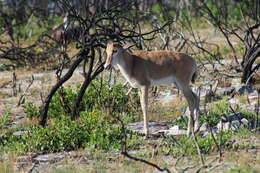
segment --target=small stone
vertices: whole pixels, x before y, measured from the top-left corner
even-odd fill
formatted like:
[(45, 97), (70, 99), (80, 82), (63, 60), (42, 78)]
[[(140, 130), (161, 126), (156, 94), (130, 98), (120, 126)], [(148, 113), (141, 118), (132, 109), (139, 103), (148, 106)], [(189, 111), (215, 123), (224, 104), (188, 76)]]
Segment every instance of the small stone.
[(223, 122), (221, 120), (217, 125), (217, 129), (219, 130), (223, 130)]
[(201, 106), (199, 108), (200, 112), (205, 113), (203, 112), (207, 111), (207, 108), (209, 107)]
[(14, 117), (14, 120), (19, 120), (24, 118), (24, 116), (22, 116), (18, 115)]
[[(148, 125), (149, 130), (150, 134), (156, 134), (162, 131), (162, 130), (166, 130), (169, 129), (168, 125), (166, 123), (156, 122), (149, 122)], [(136, 131), (140, 133), (143, 133), (143, 122), (134, 122), (136, 123), (131, 123), (127, 124), (127, 128), (128, 128), (133, 131)]]
[(22, 136), (26, 133), (28, 132), (26, 131), (17, 131), (12, 134), (15, 136)]
[(180, 130), (180, 126), (176, 125), (172, 127), (168, 130)]
[(228, 100), (231, 105), (234, 106), (232, 105), (236, 105), (240, 104), (240, 100), (235, 98), (230, 98), (232, 99)]
[(218, 131), (226, 131), (230, 129), (230, 122), (224, 122), (220, 121), (217, 125), (217, 126)]
[(65, 156), (61, 153), (53, 153), (49, 154), (39, 155), (34, 158), (33, 157), (33, 162), (40, 163), (55, 163), (63, 159), (64, 157)]
[(173, 136), (178, 135), (182, 135), (187, 133), (187, 130), (185, 130), (181, 129), (181, 126), (176, 125), (166, 130), (161, 130), (157, 132), (160, 133), (164, 133), (166, 135), (175, 135)]
[(175, 136), (179, 135), (183, 135), (187, 134), (187, 130), (168, 130), (168, 133), (165, 135), (171, 135)]
[(225, 124), (224, 122), (223, 129), (225, 131), (229, 130), (231, 125), (230, 126), (230, 122), (226, 122)]
[(242, 124), (241, 125), (245, 126), (243, 127), (248, 127), (248, 125), (249, 123), (247, 119), (243, 118), (242, 117), (241, 122)]
[[(256, 95), (248, 95), (249, 102), (250, 100), (252, 103), (252, 100), (256, 100), (258, 99), (258, 96)], [(256, 102), (257, 102), (258, 101), (256, 101)]]

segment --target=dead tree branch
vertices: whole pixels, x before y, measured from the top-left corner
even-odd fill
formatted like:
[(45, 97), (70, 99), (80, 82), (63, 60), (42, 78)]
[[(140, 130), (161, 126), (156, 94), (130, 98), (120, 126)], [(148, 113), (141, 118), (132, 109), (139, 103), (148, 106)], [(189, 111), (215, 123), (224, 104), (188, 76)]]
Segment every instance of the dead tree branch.
[[(143, 31), (139, 22), (140, 18), (135, 12), (125, 11), (125, 9), (132, 9), (134, 1), (129, 0), (128, 3), (123, 2), (118, 0), (111, 2), (110, 6), (101, 10), (97, 10), (97, 8), (92, 1), (85, 0), (84, 2), (88, 5), (84, 13), (80, 11), (68, 0), (58, 0), (59, 7), (68, 14), (70, 22), (68, 27), (74, 26), (75, 22), (80, 29), (84, 31), (76, 42), (79, 51), (78, 55), (66, 74), (60, 78), (53, 88), (51, 90), (42, 107), (39, 123), (44, 126), (46, 124), (49, 105), (52, 97), (55, 93), (66, 81), (70, 79), (74, 71), (84, 59), (83, 73), (85, 78), (77, 97), (71, 115), (75, 120), (79, 115), (81, 101), (86, 90), (89, 85), (94, 78), (103, 71), (103, 63), (100, 57), (102, 57), (100, 49), (105, 47), (106, 43), (110, 40), (121, 42), (126, 42), (126, 41), (134, 43), (137, 47), (141, 47), (140, 40), (153, 40), (158, 32), (163, 29), (171, 23), (171, 21), (165, 22), (161, 27), (148, 31)], [(96, 61), (96, 51), (99, 53), (97, 67), (94, 65)]]

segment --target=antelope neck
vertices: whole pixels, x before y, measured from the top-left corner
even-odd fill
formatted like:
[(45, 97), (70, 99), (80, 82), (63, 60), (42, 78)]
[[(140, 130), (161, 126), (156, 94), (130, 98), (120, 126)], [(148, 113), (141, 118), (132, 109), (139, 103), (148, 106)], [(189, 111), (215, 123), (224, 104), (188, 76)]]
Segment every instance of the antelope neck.
[(130, 84), (132, 87), (137, 88), (138, 86), (137, 82), (134, 80), (132, 74), (133, 76), (133, 66), (134, 60), (132, 56), (132, 55), (127, 52), (123, 52), (125, 53), (121, 53), (123, 54), (117, 58), (120, 58), (118, 59), (118, 63), (117, 65), (120, 70), (120, 71), (124, 77)]
[(122, 71), (123, 73), (127, 73), (127, 75), (131, 75), (132, 73), (133, 58), (132, 55), (125, 51), (126, 52), (123, 52), (121, 56), (118, 57), (118, 66), (121, 72)]

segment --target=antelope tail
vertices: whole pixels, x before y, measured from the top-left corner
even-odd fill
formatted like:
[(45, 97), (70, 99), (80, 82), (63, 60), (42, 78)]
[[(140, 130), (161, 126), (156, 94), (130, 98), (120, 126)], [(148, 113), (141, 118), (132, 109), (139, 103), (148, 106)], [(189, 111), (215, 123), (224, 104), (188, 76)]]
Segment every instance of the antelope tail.
[(192, 76), (191, 82), (194, 83), (196, 78), (197, 78), (197, 71), (195, 71)]

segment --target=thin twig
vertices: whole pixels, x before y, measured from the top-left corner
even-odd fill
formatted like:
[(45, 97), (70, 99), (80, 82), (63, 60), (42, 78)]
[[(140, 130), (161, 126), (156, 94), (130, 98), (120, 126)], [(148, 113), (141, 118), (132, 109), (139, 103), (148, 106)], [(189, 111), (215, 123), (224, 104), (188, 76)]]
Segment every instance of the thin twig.
[(138, 161), (146, 164), (153, 167), (162, 172), (167, 171), (165, 172), (170, 173), (169, 169), (167, 168), (162, 168), (155, 164), (146, 160), (131, 156), (131, 154), (130, 156), (126, 150), (125, 152), (121, 152), (121, 154), (132, 160)]
[(29, 89), (32, 85), (34, 81), (34, 77), (32, 74), (31, 79), (29, 84), (23, 93), (20, 97), (17, 105), (19, 107), (23, 101), (24, 99), (24, 97)]

